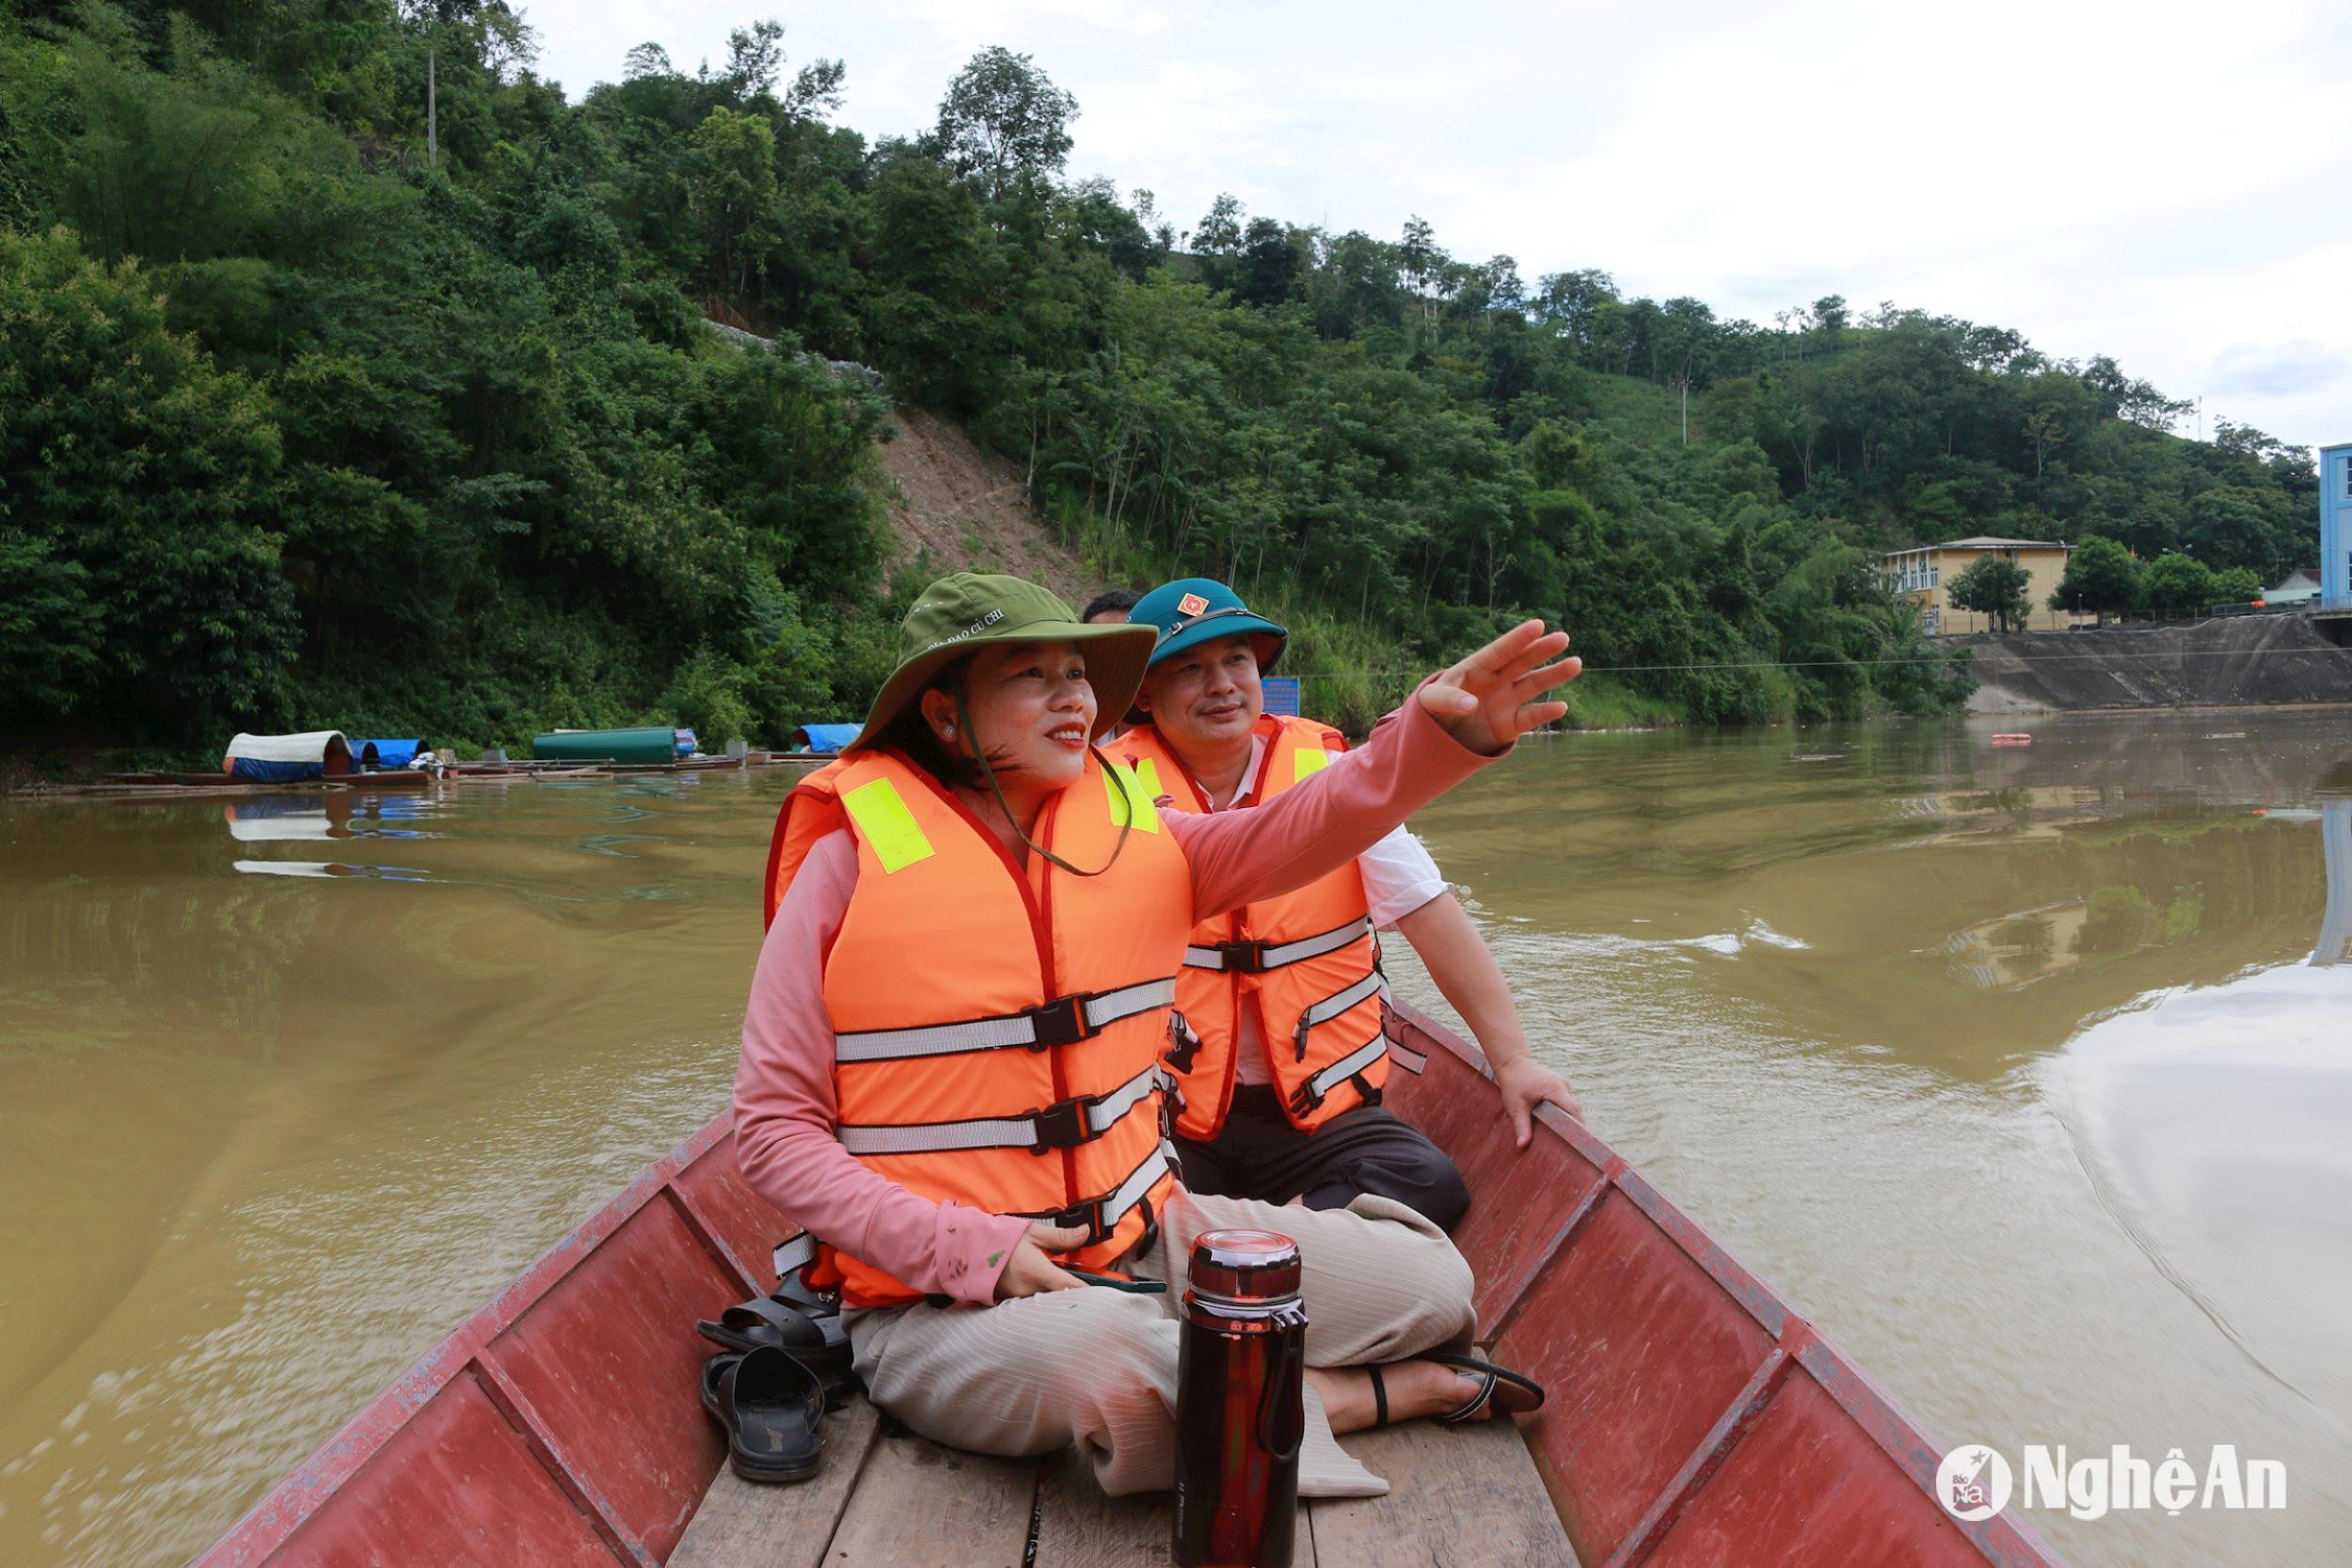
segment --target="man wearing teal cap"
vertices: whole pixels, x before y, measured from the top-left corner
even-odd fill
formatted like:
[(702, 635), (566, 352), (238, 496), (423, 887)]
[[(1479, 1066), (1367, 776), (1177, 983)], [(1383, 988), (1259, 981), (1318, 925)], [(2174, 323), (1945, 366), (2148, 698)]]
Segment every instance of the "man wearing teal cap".
[[(1367, 1194), (1398, 1200), (1450, 1227), (1465, 1211), (1470, 1196), (1452, 1162), (1422, 1133), (1378, 1106), (1389, 1066), (1376, 929), (1401, 930), (1486, 1050), (1522, 1148), (1538, 1101), (1581, 1114), (1566, 1080), (1534, 1060), (1505, 981), (1475, 927), (1419, 842), (1401, 827), (1355, 862), (1308, 887), (1200, 924), (1187, 949), (1168, 1060), (1183, 1095), (1176, 1129), (1187, 1183), (1196, 1190), (1333, 1209)], [(1167, 809), (1206, 813), (1262, 803), (1324, 767), (1345, 744), (1328, 725), (1264, 713), (1261, 679), (1280, 658), (1288, 634), (1220, 581), (1189, 578), (1145, 594), (1128, 617), (1159, 632), (1127, 732), (1112, 745)]]

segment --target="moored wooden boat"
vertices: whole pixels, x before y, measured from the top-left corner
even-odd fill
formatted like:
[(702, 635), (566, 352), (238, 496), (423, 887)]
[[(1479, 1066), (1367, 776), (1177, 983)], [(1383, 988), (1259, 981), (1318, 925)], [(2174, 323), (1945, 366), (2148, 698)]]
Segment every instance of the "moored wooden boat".
[[(1399, 1063), (1389, 1100), (1457, 1159), (1475, 1197), (1456, 1238), (1477, 1271), (1482, 1339), (1549, 1387), (1549, 1406), (1518, 1430), (1444, 1432), (1423, 1423), (1347, 1440), (1393, 1483), (1390, 1498), (1314, 1504), (1300, 1537), (1301, 1565), (1421, 1560), (1451, 1543), (1464, 1562), (1570, 1562), (1613, 1568), (2054, 1564), (2048, 1550), (2008, 1517), (1962, 1524), (1932, 1498), (1940, 1449), (1811, 1327), (1596, 1136), (1546, 1107), (1534, 1147), (1515, 1151), (1479, 1053), (1419, 1014), (1398, 1011)], [(724, 1114), (640, 1176), (368, 1405), (199, 1559), (198, 1568), (347, 1564), (826, 1564), (830, 1566), (1164, 1561), (1166, 1500), (1104, 1500), (1072, 1464), (993, 1461), (880, 1435), (862, 1402), (833, 1418), (825, 1473), (802, 1487), (749, 1487), (722, 1473), (720, 1438), (698, 1406), (695, 1375), (707, 1350), (691, 1323), (775, 1282), (769, 1253), (788, 1225), (740, 1182)]]

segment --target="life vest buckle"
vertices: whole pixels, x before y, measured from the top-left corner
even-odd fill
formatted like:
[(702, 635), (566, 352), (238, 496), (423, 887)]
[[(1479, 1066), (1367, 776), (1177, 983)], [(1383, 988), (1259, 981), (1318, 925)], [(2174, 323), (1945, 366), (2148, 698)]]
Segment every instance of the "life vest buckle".
[[(1193, 1030), (1181, 1012), (1171, 1011), (1169, 1032), (1170, 1044), (1165, 1060), (1178, 1074), (1191, 1071), (1203, 1042), (1198, 1033)], [(1176, 1086), (1171, 1083), (1168, 1086), (1172, 1089)]]
[(1258, 974), (1267, 970), (1265, 956), (1268, 944), (1261, 940), (1232, 941), (1216, 944), (1216, 949), (1222, 957), (1224, 970), (1229, 973)]
[(1041, 1216), (1045, 1223), (1059, 1228), (1084, 1227), (1088, 1234), (1088, 1245), (1104, 1240), (1102, 1222), (1103, 1202), (1099, 1197), (1082, 1201), (1056, 1213)]
[(1088, 1101), (1074, 1098), (1056, 1102), (1035, 1115), (1032, 1120), (1036, 1141), (1031, 1148), (1031, 1153), (1039, 1155), (1077, 1147), (1090, 1138), (1085, 1117)]
[(1057, 998), (1025, 1010), (1022, 1016), (1031, 1021), (1035, 1036), (1026, 1048), (1034, 1052), (1077, 1043), (1097, 1032), (1087, 1019), (1084, 1008), (1086, 998), (1073, 994)]

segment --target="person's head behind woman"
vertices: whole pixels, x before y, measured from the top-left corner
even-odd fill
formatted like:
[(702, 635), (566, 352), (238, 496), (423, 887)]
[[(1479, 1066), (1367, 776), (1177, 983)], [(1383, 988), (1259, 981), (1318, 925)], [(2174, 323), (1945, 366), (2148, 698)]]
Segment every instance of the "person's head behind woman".
[(1136, 705), (1181, 757), (1202, 762), (1247, 745), (1263, 709), (1262, 676), (1276, 663), (1287, 642), (1286, 628), (1249, 610), (1233, 589), (1214, 579), (1189, 578), (1167, 584), (1143, 596), (1130, 614), (1136, 624), (1152, 626), (1158, 637)]

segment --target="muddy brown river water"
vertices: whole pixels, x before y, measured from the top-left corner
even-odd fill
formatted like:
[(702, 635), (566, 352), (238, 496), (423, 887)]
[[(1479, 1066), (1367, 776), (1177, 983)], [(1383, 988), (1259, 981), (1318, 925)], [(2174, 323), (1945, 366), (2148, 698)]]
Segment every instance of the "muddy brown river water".
[[(2344, 1564), (2352, 1551), (2352, 713), (2310, 711), (2037, 720), (2030, 749), (1994, 748), (1991, 724), (1878, 724), (1726, 734), (1567, 736), (1530, 745), (1418, 824), (1489, 933), (1544, 1051), (1576, 1079), (1592, 1125), (1811, 1319), (1941, 1441), (2191, 1458), (2201, 1477), (2216, 1444), (2286, 1466), (2283, 1510), (2026, 1511), (2024, 1520), (2075, 1564)], [(0, 1566), (178, 1563), (588, 1210), (723, 1103), (758, 924), (758, 876), (770, 821), (791, 775), (771, 772), (236, 802), (0, 801)], [(1391, 973), (1417, 1002), (1435, 993), (1393, 942)]]

